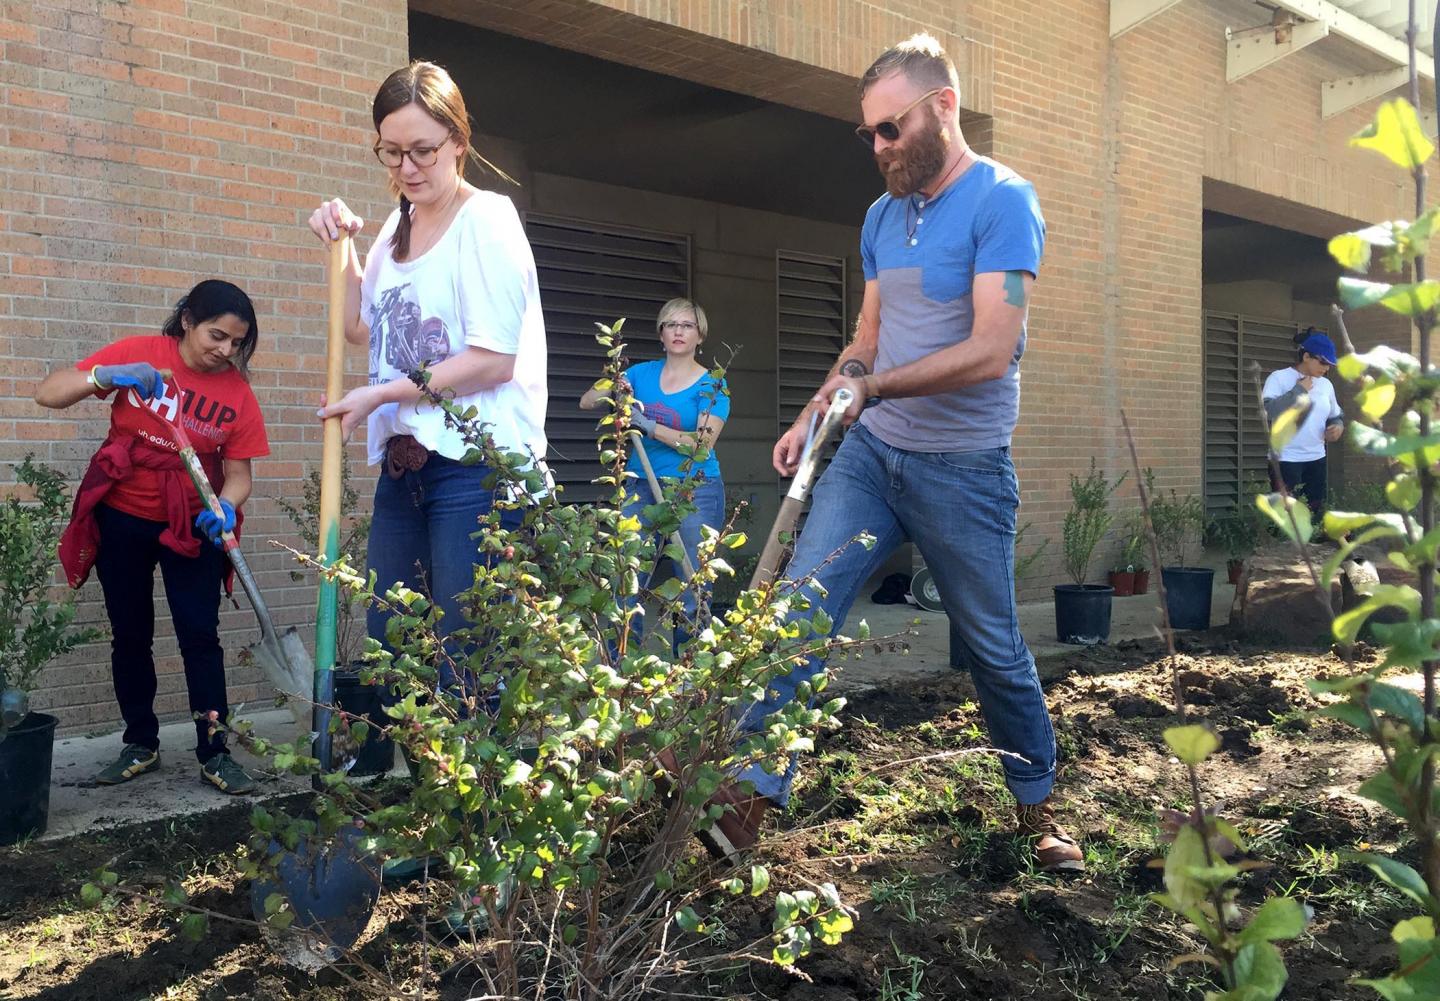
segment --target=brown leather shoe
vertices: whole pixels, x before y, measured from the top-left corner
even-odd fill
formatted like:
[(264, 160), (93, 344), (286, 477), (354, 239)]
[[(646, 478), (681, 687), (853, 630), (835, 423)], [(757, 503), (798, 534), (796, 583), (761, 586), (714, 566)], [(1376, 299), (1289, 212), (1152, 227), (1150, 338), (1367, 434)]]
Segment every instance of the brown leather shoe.
[(1017, 831), (1020, 835), (1034, 839), (1034, 850), (1038, 869), (1045, 872), (1067, 871), (1072, 872), (1084, 872), (1083, 851), (1077, 842), (1055, 819), (1052, 801), (1048, 798), (1040, 803), (1028, 805), (1019, 805), (1017, 811)]
[(710, 799), (706, 805), (722, 805), (727, 808), (711, 827), (697, 831), (696, 836), (714, 858), (735, 864), (741, 855), (758, 841), (760, 829), (766, 813), (772, 804), (766, 796), (745, 794), (735, 782), (727, 782)]

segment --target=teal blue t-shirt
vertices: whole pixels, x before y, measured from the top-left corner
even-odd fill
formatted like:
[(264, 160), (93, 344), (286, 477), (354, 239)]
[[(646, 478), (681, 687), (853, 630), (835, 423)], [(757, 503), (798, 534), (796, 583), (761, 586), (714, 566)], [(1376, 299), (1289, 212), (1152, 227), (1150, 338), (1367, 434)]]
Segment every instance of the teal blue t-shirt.
[[(675, 393), (664, 393), (659, 385), (664, 360), (655, 360), (632, 365), (625, 373), (637, 398), (644, 406), (646, 416), (661, 424), (682, 432), (693, 432), (698, 429), (700, 417), (707, 413), (722, 421), (729, 419), (730, 399), (724, 381), (717, 382), (708, 371), (689, 386)], [(647, 455), (657, 477), (683, 477), (687, 473), (680, 468), (688, 459), (674, 448), (653, 439), (646, 439), (645, 444)], [(713, 447), (705, 460), (695, 462), (693, 471), (714, 479), (720, 478), (720, 467)], [(636, 455), (632, 451), (627, 468), (643, 478), (643, 470)]]

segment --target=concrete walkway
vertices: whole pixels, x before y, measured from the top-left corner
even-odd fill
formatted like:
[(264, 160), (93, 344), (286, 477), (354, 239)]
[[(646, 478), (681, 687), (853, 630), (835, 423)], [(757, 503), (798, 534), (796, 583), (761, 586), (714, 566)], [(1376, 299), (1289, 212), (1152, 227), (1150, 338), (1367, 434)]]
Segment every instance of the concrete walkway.
[[(200, 780), (193, 752), (194, 728), (188, 720), (161, 727), (162, 768), (121, 786), (95, 786), (92, 777), (120, 751), (119, 732), (103, 736), (79, 736), (62, 739), (55, 744), (49, 826), (41, 840), (62, 838), (92, 830), (215, 810), (237, 801)], [(841, 665), (833, 687), (839, 692), (858, 692), (881, 686), (911, 683), (950, 673), (948, 620), (943, 614), (926, 612), (910, 605), (877, 605), (868, 601), (874, 587), (865, 589), (846, 623), (845, 634), (854, 636), (862, 619), (868, 622), (872, 639), (894, 637), (909, 644), (909, 654), (867, 652), (862, 659), (848, 659)], [(1053, 602), (1047, 600), (1021, 605), (1020, 628), (1045, 673), (1044, 662), (1082, 649), (1056, 641)], [(1158, 613), (1152, 586), (1150, 595), (1114, 599), (1110, 642), (1155, 636)], [(270, 710), (246, 713), (260, 735), (275, 740), (293, 740), (298, 734), (287, 710)], [(262, 780), (260, 791), (249, 799), (264, 799), (304, 791), (309, 785), (291, 777), (260, 776), (255, 760), (241, 751), (236, 758)], [(1218, 572), (1212, 600), (1212, 626), (1226, 623), (1235, 588), (1225, 583), (1223, 570)]]

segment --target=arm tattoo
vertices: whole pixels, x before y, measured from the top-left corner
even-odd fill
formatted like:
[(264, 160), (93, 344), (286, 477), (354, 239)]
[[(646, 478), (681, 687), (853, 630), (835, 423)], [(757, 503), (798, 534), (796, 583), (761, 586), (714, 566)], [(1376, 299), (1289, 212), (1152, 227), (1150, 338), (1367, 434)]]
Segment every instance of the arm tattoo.
[(838, 374), (858, 379), (870, 373), (868, 366), (861, 360), (856, 358), (850, 358), (840, 368)]
[(1005, 272), (1003, 286), (1006, 304), (1020, 308), (1024, 308), (1027, 304), (1026, 293), (1023, 280), (1025, 272), (1012, 270)]

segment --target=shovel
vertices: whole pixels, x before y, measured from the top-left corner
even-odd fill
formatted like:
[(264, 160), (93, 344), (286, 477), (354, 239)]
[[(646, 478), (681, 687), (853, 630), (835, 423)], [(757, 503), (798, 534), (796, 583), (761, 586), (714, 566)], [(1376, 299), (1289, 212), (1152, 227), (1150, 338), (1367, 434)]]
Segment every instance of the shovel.
[[(272, 841), (268, 851), (275, 863), (276, 881), (255, 881), (252, 885), (252, 910), (258, 922), (267, 920), (266, 899), (279, 892), (289, 903), (295, 919), (284, 932), (266, 932), (272, 948), (289, 964), (313, 972), (334, 962), (360, 938), (377, 904), (381, 885), (381, 862), (360, 850), (361, 830), (344, 826), (332, 841), (302, 841), (293, 852)], [(313, 676), (313, 752), (323, 770), (331, 769), (332, 737), (329, 730), (333, 698), (336, 648), (337, 583), (321, 576), (317, 603), (316, 660)], [(343, 442), (340, 417), (329, 417), (324, 424), (319, 513), (320, 555), (328, 566), (338, 559)], [(332, 402), (343, 397), (345, 273), (351, 254), (349, 236), (330, 242), (326, 398)], [(323, 785), (317, 775), (315, 787)]]
[(849, 389), (842, 388), (835, 390), (827, 409), (817, 428), (813, 421), (797, 470), (770, 531), (749, 585), (752, 590), (770, 583), (776, 577), (785, 546), (781, 538), (783, 534), (792, 533), (813, 486), (820, 458), (828, 441), (842, 425), (845, 413), (854, 401), (854, 395)]
[[(257, 618), (261, 632), (260, 640), (244, 649), (261, 668), (273, 686), (287, 696), (286, 704), (299, 725), (308, 725), (310, 721), (305, 706), (310, 690), (314, 669), (302, 638), (292, 626), (282, 634), (277, 634), (267, 606), (233, 533), (227, 530), (222, 537), (222, 547), (229, 559)], [(186, 471), (205, 505), (218, 516), (222, 516), (222, 509), (190, 439), (178, 418), (171, 420), (147, 407), (142, 409), (149, 413), (173, 435)], [(175, 386), (177, 393), (181, 391), (171, 372), (163, 369), (161, 375)]]

